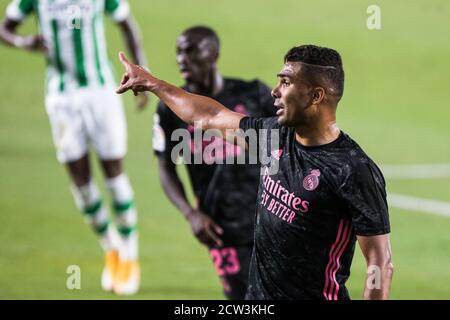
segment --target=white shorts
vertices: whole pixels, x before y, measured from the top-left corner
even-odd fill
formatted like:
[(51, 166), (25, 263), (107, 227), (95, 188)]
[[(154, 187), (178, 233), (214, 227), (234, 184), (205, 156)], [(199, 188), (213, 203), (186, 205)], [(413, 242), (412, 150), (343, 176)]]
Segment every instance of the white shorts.
[(111, 160), (120, 159), (125, 156), (127, 147), (126, 121), (121, 98), (115, 93), (115, 89), (111, 87), (93, 88), (80, 89), (68, 92), (47, 95), (45, 103), (52, 130), (54, 143), (56, 147), (58, 161), (62, 163), (72, 162), (79, 159), (88, 153), (89, 143), (93, 146), (101, 160)]

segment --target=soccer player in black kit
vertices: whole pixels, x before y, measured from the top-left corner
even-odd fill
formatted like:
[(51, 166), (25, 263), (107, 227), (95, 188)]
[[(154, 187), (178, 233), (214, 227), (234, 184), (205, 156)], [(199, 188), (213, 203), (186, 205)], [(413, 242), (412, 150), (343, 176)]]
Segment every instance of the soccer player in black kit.
[[(214, 137), (207, 137), (199, 140), (196, 147), (194, 127), (185, 123), (161, 101), (154, 116), (153, 147), (159, 163), (160, 181), (167, 196), (189, 222), (193, 233), (199, 241), (208, 247), (217, 272), (221, 279), (225, 296), (230, 299), (244, 299), (248, 284), (249, 265), (253, 246), (254, 216), (260, 172), (258, 164), (226, 164), (227, 156), (235, 158), (235, 153), (245, 152), (244, 148), (232, 145), (225, 146), (225, 152), (208, 153), (206, 148), (213, 148), (215, 143), (223, 144), (223, 140), (219, 140)], [(270, 88), (256, 80), (248, 82), (222, 77), (217, 68), (220, 44), (217, 34), (210, 27), (196, 26), (184, 31), (177, 40), (176, 49), (176, 57), (181, 75), (185, 82), (184, 89), (192, 93), (212, 97), (235, 112), (254, 117), (266, 117), (275, 115), (274, 102)], [(193, 208), (186, 197), (183, 185), (177, 174), (175, 163), (172, 154), (176, 145), (181, 142), (171, 140), (173, 132), (178, 129), (189, 130), (189, 140), (181, 141), (188, 152), (182, 155), (185, 159), (192, 187), (197, 200), (197, 207)], [(193, 161), (197, 153), (205, 156), (199, 164)]]
[[(345, 283), (348, 278), (356, 241), (358, 242), (367, 263), (367, 280), (364, 287), (364, 299), (388, 299), (393, 272), (389, 235), (390, 229), (384, 179), (379, 169), (357, 144), (336, 126), (336, 110), (344, 88), (344, 73), (340, 55), (332, 49), (310, 45), (293, 47), (285, 56), (283, 68), (278, 75), (278, 82), (272, 92), (277, 110), (277, 118), (251, 118), (232, 111), (210, 98), (193, 95), (156, 78), (140, 67), (129, 63), (122, 52), (119, 57), (127, 70), (117, 91), (122, 93), (128, 90), (153, 92), (187, 123), (202, 121), (206, 129), (217, 128), (228, 138), (227, 129), (258, 130), (265, 129), (279, 132), (278, 150), (270, 150), (273, 143), (269, 138), (259, 146), (261, 151), (271, 153), (277, 162), (278, 170), (270, 170), (275, 161), (263, 165), (259, 187), (254, 248), (251, 261), (247, 299), (319, 299), (334, 300), (350, 298)], [(251, 145), (250, 138), (244, 143), (241, 138), (237, 143)]]

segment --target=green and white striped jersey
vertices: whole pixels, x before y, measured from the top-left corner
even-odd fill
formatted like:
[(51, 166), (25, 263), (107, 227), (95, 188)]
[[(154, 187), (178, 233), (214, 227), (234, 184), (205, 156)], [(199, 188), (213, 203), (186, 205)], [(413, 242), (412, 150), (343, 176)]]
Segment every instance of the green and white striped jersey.
[(7, 8), (6, 14), (9, 19), (22, 22), (29, 14), (37, 14), (40, 32), (43, 36), (46, 45), (49, 49), (49, 55), (47, 73), (47, 93), (62, 92), (83, 87), (93, 87), (115, 84), (112, 68), (107, 55), (103, 18), (105, 14), (111, 15), (114, 20), (118, 22), (125, 20), (129, 15), (129, 6), (127, 0), (13, 0)]

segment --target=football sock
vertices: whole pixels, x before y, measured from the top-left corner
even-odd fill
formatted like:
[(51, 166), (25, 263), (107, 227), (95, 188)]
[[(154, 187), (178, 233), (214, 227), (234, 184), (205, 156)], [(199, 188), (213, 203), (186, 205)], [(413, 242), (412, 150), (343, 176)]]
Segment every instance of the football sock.
[(120, 258), (123, 260), (136, 260), (138, 257), (138, 234), (136, 229), (137, 221), (137, 212), (135, 207), (133, 191), (128, 178), (126, 174), (123, 173), (118, 176), (113, 178), (107, 179), (106, 183), (112, 197), (117, 227), (122, 240), (122, 247), (120, 251)]
[(107, 210), (103, 204), (97, 185), (92, 180), (81, 187), (73, 185), (70, 187), (77, 206), (84, 214), (85, 220), (87, 224), (91, 225), (98, 236), (102, 247), (105, 251), (109, 250), (118, 249), (120, 240), (114, 227), (110, 223)]

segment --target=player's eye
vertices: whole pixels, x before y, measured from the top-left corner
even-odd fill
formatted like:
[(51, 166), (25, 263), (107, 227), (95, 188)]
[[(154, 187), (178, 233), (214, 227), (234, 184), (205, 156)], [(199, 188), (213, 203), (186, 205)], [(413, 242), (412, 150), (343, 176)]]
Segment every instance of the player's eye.
[(290, 82), (286, 80), (283, 80), (282, 79), (281, 84), (283, 87), (288, 87), (290, 84)]
[(196, 48), (194, 46), (190, 46), (185, 49), (185, 54), (189, 54), (188, 55), (196, 52)]

